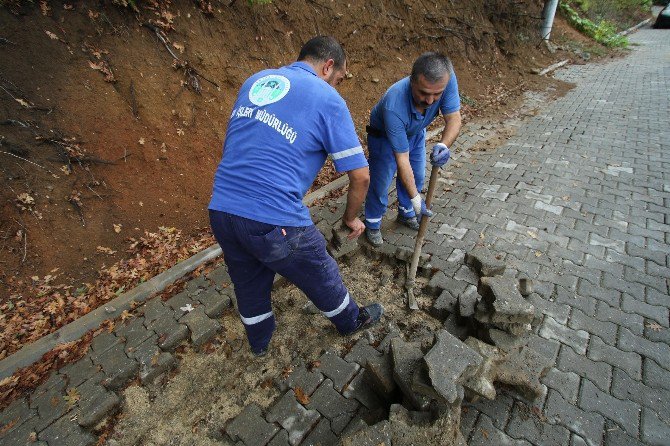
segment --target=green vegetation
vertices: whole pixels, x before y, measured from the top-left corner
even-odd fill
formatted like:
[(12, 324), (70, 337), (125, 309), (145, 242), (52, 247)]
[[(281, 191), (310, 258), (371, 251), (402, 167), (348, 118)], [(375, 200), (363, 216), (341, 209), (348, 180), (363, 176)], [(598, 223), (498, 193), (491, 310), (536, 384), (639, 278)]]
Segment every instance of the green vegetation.
[[(560, 7), (561, 11), (571, 25), (584, 34), (592, 38), (603, 45), (611, 47), (626, 47), (628, 44), (628, 39), (624, 36), (619, 35), (615, 24), (605, 19), (601, 19), (596, 23), (588, 18), (580, 16), (580, 13), (567, 2), (561, 2)], [(630, 3), (630, 2), (645, 3), (650, 7), (650, 0), (613, 0), (613, 2)], [(583, 4), (589, 5), (594, 0), (579, 0), (575, 2), (579, 8)]]

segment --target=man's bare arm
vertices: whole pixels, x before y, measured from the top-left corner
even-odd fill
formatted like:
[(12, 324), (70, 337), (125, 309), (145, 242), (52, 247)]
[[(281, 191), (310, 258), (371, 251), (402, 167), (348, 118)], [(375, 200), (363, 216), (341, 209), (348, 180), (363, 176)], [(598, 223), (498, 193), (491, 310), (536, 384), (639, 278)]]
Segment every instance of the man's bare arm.
[(349, 179), (349, 187), (347, 197), (347, 203), (343, 219), (344, 224), (352, 230), (348, 237), (350, 239), (356, 238), (362, 234), (365, 228), (363, 223), (358, 216), (369, 186), (370, 181), (369, 168), (365, 167), (356, 169), (347, 172)]
[(462, 126), (462, 120), (460, 111), (456, 111), (456, 112), (445, 115), (443, 117), (445, 123), (445, 127), (442, 133), (442, 137), (440, 142), (444, 144), (449, 147), (453, 144), (458, 136)]
[(409, 152), (401, 152), (403, 153), (394, 152), (397, 166), (397, 173), (402, 185), (404, 186), (410, 198), (415, 197), (419, 193), (416, 187), (414, 175), (409, 160)]

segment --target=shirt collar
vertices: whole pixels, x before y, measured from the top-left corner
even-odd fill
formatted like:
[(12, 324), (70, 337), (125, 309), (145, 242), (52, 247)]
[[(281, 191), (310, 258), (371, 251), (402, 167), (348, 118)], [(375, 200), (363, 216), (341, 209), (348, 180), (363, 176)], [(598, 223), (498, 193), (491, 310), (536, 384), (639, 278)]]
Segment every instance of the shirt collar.
[(298, 61), (291, 64), (290, 67), (293, 67), (302, 69), (310, 73), (315, 76), (317, 75), (315, 71), (312, 66), (305, 62), (299, 61)]

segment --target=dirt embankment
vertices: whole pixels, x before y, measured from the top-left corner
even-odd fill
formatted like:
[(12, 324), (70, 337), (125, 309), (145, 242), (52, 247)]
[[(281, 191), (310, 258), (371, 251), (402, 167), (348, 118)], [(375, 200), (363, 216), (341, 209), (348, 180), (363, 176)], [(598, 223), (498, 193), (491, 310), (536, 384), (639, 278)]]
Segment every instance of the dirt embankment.
[[(264, 6), (243, 1), (221, 2), (155, 1), (137, 3), (139, 10), (112, 4), (81, 2), (4, 2), (0, 9), (0, 173), (3, 186), (0, 190), (0, 325), (27, 302), (40, 296), (45, 302), (42, 325), (54, 330), (60, 324), (37, 285), (64, 283), (71, 289), (60, 289), (59, 313), (74, 311), (77, 299), (97, 277), (99, 270), (129, 255), (124, 250), (148, 231), (157, 232), (157, 227), (178, 228), (185, 236), (200, 233), (208, 225), (206, 208), (227, 122), (237, 90), (245, 78), (259, 69), (292, 63), (302, 43), (316, 34), (333, 34), (343, 43), (348, 53), (351, 78), (339, 89), (348, 103), (361, 137), (370, 109), (390, 84), (408, 74), (413, 59), (424, 50), (441, 50), (452, 57), (458, 75), (466, 119), (478, 114), (502, 114), (525, 89), (541, 88), (552, 81), (529, 74), (531, 68), (542, 67), (572, 54), (549, 53), (538, 42), (540, 1), (385, 2), (350, 1), (346, 2), (276, 0)], [(576, 38), (559, 22), (553, 38)], [(333, 178), (332, 170), (325, 169), (316, 184), (321, 184)], [(0, 353), (12, 353), (3, 344)]]

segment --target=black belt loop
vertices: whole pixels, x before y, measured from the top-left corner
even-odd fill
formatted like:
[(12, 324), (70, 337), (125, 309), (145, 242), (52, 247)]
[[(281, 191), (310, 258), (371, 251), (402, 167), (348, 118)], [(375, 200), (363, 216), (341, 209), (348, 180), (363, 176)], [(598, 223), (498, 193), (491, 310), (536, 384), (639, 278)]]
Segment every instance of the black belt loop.
[(380, 130), (368, 125), (367, 124), (366, 129), (367, 134), (377, 137), (384, 137), (385, 135), (385, 133)]

